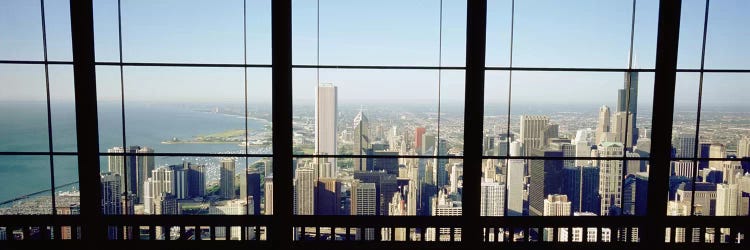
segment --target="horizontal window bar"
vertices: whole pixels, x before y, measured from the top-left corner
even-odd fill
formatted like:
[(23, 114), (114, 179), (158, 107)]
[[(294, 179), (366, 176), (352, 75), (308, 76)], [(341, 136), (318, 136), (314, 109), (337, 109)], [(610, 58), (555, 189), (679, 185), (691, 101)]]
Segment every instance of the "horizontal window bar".
[(222, 64), (200, 63), (130, 63), (108, 62), (96, 62), (95, 65), (100, 66), (128, 66), (159, 67), (228, 67), (251, 68), (270, 68), (273, 67), (269, 64)]
[(227, 154), (221, 153), (145, 153), (123, 152), (100, 152), (99, 155), (104, 156), (181, 156), (204, 157), (273, 157), (273, 154), (254, 154), (232, 153), (225, 153)]
[(79, 154), (76, 152), (1, 152), (0, 150), (0, 156), (5, 156), (20, 155), (18, 156), (27, 155), (31, 156), (38, 155), (65, 155), (74, 156)]
[(105, 224), (112, 225), (153, 225), (192, 226), (196, 225), (207, 226), (254, 226), (259, 225), (261, 226), (270, 225), (273, 220), (274, 215), (104, 215), (101, 218)]
[(71, 61), (35, 61), (15, 60), (0, 60), (0, 64), (35, 64), (39, 65), (50, 64), (72, 65), (74, 63)]
[(300, 68), (323, 69), (402, 69), (425, 70), (465, 70), (467, 67), (457, 66), (399, 66), (395, 65), (381, 66), (352, 65), (351, 65), (292, 65), (292, 68)]
[(533, 160), (650, 160), (650, 157), (625, 157), (621, 156), (613, 157), (556, 157), (534, 156), (482, 156), (483, 159), (510, 159)]
[(293, 155), (294, 158), (403, 158), (407, 159), (411, 158), (422, 159), (463, 159), (465, 156), (447, 155), (432, 156), (430, 155)]
[(750, 158), (691, 158), (687, 157), (689, 158), (671, 158), (672, 161), (750, 161)]
[(675, 71), (680, 72), (694, 72), (715, 73), (750, 73), (750, 69), (702, 69), (704, 70), (698, 69), (678, 69)]
[(655, 69), (638, 69), (616, 68), (564, 68), (542, 67), (487, 67), (484, 69), (489, 70), (506, 71), (510, 70), (517, 71), (554, 71), (577, 72), (655, 72)]

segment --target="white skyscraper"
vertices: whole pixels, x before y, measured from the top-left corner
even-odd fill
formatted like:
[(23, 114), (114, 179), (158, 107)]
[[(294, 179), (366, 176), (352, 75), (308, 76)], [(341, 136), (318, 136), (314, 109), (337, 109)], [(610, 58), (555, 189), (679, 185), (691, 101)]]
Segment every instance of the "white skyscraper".
[(315, 192), (315, 185), (317, 181), (314, 170), (310, 168), (297, 168), (295, 175), (296, 198), (297, 208), (296, 215), (313, 215), (315, 210), (315, 202), (314, 198)]
[(522, 115), (520, 119), (520, 138), (526, 153), (527, 152), (530, 152), (530, 149), (539, 148), (546, 145), (545, 137), (545, 133), (549, 124), (549, 119), (547, 116), (535, 115)]
[[(370, 139), (369, 120), (364, 114), (362, 110), (360, 110), (354, 119), (353, 125), (354, 129), (353, 144), (354, 142), (353, 151), (353, 155), (367, 155), (370, 148)], [(367, 171), (368, 169), (372, 169), (373, 166), (367, 166), (367, 158), (355, 158), (354, 161), (354, 170), (363, 171)]]
[(607, 105), (600, 107), (599, 111), (598, 122), (596, 132), (596, 142), (594, 143), (598, 144), (602, 142), (606, 137), (606, 133), (610, 132), (611, 128), (610, 119), (610, 109)]
[[(550, 194), (544, 201), (543, 216), (571, 216), (571, 203), (568, 199), (567, 195), (555, 194)], [(554, 230), (551, 228), (544, 228), (544, 237), (547, 242), (552, 240)], [(559, 230), (559, 239), (564, 242), (567, 241), (567, 228), (564, 230)]]
[[(507, 188), (508, 188), (507, 194), (508, 198), (508, 216), (523, 216), (523, 195), (524, 163), (522, 159), (510, 159), (508, 162)], [(520, 156), (521, 152), (521, 142), (515, 141), (510, 144), (510, 156)]]
[[(322, 155), (337, 155), (337, 137), (338, 133), (336, 125), (337, 117), (337, 87), (330, 83), (320, 83), (316, 89), (315, 118), (315, 154)], [(318, 172), (329, 173), (332, 175), (323, 177), (336, 177), (337, 173), (336, 158), (323, 158), (318, 161), (325, 161), (331, 164), (317, 164), (319, 167), (332, 168)]]
[(716, 216), (738, 216), (738, 200), (740, 197), (737, 184), (717, 184), (716, 188)]
[[(602, 216), (610, 215), (610, 209), (621, 207), (622, 195), (621, 189), (622, 185), (623, 161), (619, 160), (600, 160), (599, 187), (598, 191), (601, 198), (600, 209)], [(622, 143), (616, 142), (606, 142), (601, 144), (598, 148), (601, 157), (622, 157), (624, 148)]]
[(481, 186), (481, 216), (504, 216), (505, 185), (500, 183), (494, 182), (482, 181)]
[(738, 148), (737, 157), (740, 158), (746, 157), (750, 157), (750, 137), (744, 136), (739, 140), (738, 144)]

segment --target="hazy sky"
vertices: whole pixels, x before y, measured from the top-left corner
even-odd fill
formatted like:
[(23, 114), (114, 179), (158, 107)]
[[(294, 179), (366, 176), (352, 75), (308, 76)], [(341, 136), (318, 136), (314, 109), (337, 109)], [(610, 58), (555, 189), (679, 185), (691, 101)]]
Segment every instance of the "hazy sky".
[[(442, 41), (439, 27), (441, 13), (438, 0), (412, 1), (383, 0), (373, 1), (321, 0), (319, 9), (315, 0), (294, 0), (293, 5), (293, 64), (299, 64), (350, 65), (384, 65), (463, 66), (465, 57), (465, 25), (466, 1), (444, 0), (442, 15)], [(626, 68), (628, 63), (632, 2), (591, 0), (581, 1), (524, 1), (516, 2), (513, 65), (520, 67), (581, 67)], [(243, 63), (243, 1), (176, 1), (122, 0), (123, 58), (125, 62)], [(332, 82), (339, 87), (340, 103), (388, 101), (395, 102), (438, 102), (438, 96), (445, 102), (463, 102), (464, 71), (445, 70), (438, 78), (438, 70), (340, 70), (326, 69), (319, 72), (321, 82)], [(214, 101), (243, 102), (243, 68), (199, 68), (127, 67), (124, 72), (126, 101), (210, 102)], [(586, 103), (614, 105), (617, 89), (623, 85), (623, 73), (551, 72), (516, 72), (512, 75), (513, 105), (532, 102), (553, 103)], [(711, 1), (705, 68), (750, 69), (750, 41), (750, 0)], [(0, 60), (42, 60), (42, 49), (39, 1), (3, 0), (0, 4)], [(0, 100), (44, 100), (43, 65), (4, 65), (0, 66)], [(271, 64), (270, 0), (247, 0), (247, 62), (253, 64)], [(511, 1), (489, 0), (487, 66), (509, 66)], [(679, 62), (681, 68), (699, 68), (704, 0), (683, 0)], [(94, 0), (95, 16), (96, 57), (98, 61), (119, 61), (116, 0)], [(704, 103), (747, 105), (750, 88), (750, 74), (706, 74), (704, 89)], [(642, 1), (636, 6), (635, 51), (638, 68), (654, 68), (658, 1)], [(50, 60), (71, 60), (68, 0), (45, 0)], [(294, 69), (294, 97), (297, 103), (312, 104), (318, 73), (313, 69)], [(248, 72), (248, 95), (251, 100), (270, 100), (271, 68), (250, 68)], [(100, 100), (119, 100), (119, 67), (99, 66), (97, 70)], [(54, 100), (72, 98), (72, 66), (52, 66), (50, 73)], [(492, 71), (487, 74), (487, 102), (508, 103), (508, 72)], [(698, 78), (696, 73), (678, 74), (678, 104), (696, 103)], [(639, 104), (648, 105), (652, 100), (653, 73), (641, 73), (640, 78)], [(320, 43), (316, 42), (318, 9), (320, 13)], [(320, 45), (319, 59), (316, 49)]]

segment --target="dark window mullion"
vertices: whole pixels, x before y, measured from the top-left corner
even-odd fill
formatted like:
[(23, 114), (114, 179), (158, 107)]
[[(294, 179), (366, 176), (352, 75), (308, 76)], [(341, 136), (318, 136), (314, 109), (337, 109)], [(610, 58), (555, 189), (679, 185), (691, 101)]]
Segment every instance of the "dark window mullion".
[(664, 166), (669, 166), (670, 160), (675, 87), (681, 7), (681, 0), (662, 0), (659, 4), (659, 10), (655, 68), (652, 121), (652, 137), (658, 138), (652, 142), (652, 149), (650, 157), (651, 166), (657, 166), (650, 169), (648, 187), (648, 198), (647, 209), (648, 225), (643, 225), (639, 228), (644, 229), (644, 242), (653, 247), (658, 248), (664, 245), (666, 221), (667, 203), (664, 198), (668, 188), (669, 169)]
[[(697, 104), (696, 123), (696, 128), (694, 140), (694, 152), (693, 156), (696, 160), (693, 160), (693, 167), (694, 173), (691, 182), (693, 190), (695, 190), (695, 184), (697, 179), (699, 159), (700, 132), (701, 116), (702, 106), (703, 84), (704, 83), (705, 55), (708, 27), (709, 10), (710, 0), (706, 0), (704, 16), (701, 51), (701, 56), (699, 78), (698, 100)], [(691, 216), (695, 215), (695, 191), (691, 193), (691, 207), (690, 214)]]

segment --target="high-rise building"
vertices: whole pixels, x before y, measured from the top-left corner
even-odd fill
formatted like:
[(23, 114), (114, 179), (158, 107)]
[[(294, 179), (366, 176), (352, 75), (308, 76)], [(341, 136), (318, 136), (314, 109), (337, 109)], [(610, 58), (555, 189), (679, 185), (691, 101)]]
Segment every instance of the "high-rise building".
[(632, 148), (635, 144), (633, 140), (634, 132), (632, 126), (634, 119), (633, 113), (625, 112), (616, 112), (614, 116), (614, 120), (615, 122), (612, 129), (615, 135), (615, 142), (625, 143), (627, 148)]
[(331, 178), (322, 178), (317, 181), (317, 185), (315, 191), (315, 215), (339, 215), (340, 210), (341, 196), (341, 183), (337, 179)]
[[(548, 195), (561, 193), (563, 161), (559, 159), (547, 159), (543, 160), (530, 160), (529, 169), (530, 177), (529, 194), (528, 199), (530, 215), (535, 215), (539, 216), (543, 215), (544, 204), (544, 200)], [(546, 157), (563, 157), (563, 151), (550, 149), (543, 149), (535, 148), (530, 151), (530, 156)]]
[(219, 189), (219, 196), (224, 199), (235, 199), (235, 189), (234, 185), (235, 167), (236, 162), (235, 159), (229, 158), (225, 158), (221, 160), (220, 172)]
[(459, 189), (463, 189), (463, 164), (461, 163), (454, 163), (452, 169), (451, 167), (450, 182), (450, 194), (454, 194), (458, 193)]
[[(377, 215), (377, 209), (379, 206), (377, 200), (376, 187), (375, 183), (364, 183), (356, 181), (352, 182), (350, 215)], [(375, 239), (375, 234), (374, 229), (365, 228), (357, 238), (362, 237), (366, 240), (371, 240)]]
[(520, 139), (525, 152), (530, 152), (530, 149), (540, 148), (546, 145), (545, 136), (549, 122), (549, 118), (547, 116), (533, 115), (522, 115), (520, 121)]
[[(371, 147), (371, 140), (369, 124), (369, 120), (364, 114), (362, 110), (360, 110), (355, 117), (353, 122), (354, 132), (353, 143), (354, 143), (352, 151), (354, 155), (368, 155), (370, 151)], [(366, 171), (373, 168), (371, 166), (367, 166), (367, 158), (354, 158), (354, 171)], [(334, 176), (328, 176), (331, 177), (336, 177)]]
[(387, 207), (388, 203), (392, 198), (398, 191), (397, 178), (393, 175), (388, 174), (384, 172), (363, 172), (354, 172), (352, 173), (355, 180), (359, 181), (362, 183), (374, 183), (376, 188), (376, 200), (378, 205), (376, 208), (376, 213), (379, 215), (387, 215)]
[(416, 151), (417, 152), (421, 154), (422, 153), (421, 150), (423, 146), (423, 135), (425, 134), (426, 130), (426, 128), (422, 127), (417, 127), (416, 129), (415, 127), (414, 148)]
[(571, 216), (571, 203), (566, 195), (562, 194), (549, 194), (544, 201), (543, 216)]
[[(433, 204), (431, 216), (462, 216), (462, 202), (452, 200), (448, 195), (448, 194), (441, 190), (436, 197), (433, 198), (431, 202)], [(427, 230), (425, 237), (429, 241), (446, 241), (450, 240), (451, 236), (451, 228), (440, 228), (439, 235), (439, 239), (436, 235), (436, 231), (433, 227)], [(461, 236), (461, 228), (456, 228), (453, 236), (454, 240), (460, 240)]]
[(102, 213), (106, 215), (113, 215), (122, 214), (122, 209), (121, 196), (122, 192), (120, 182), (121, 184), (121, 178), (118, 174), (109, 172), (111, 173), (106, 173), (101, 176), (102, 198)]
[(295, 190), (296, 198), (297, 208), (296, 215), (313, 215), (315, 211), (315, 186), (317, 179), (314, 170), (311, 168), (304, 167), (302, 168), (298, 168), (295, 173), (295, 184), (296, 192)]
[[(717, 158), (722, 159), (727, 157), (727, 154), (725, 145), (720, 143), (713, 143), (710, 145), (709, 154), (709, 158)], [(708, 165), (710, 168), (717, 169), (721, 169), (722, 167), (722, 161), (715, 160), (713, 161), (709, 161)]]
[(648, 173), (644, 172), (640, 172), (635, 174), (628, 174), (624, 180), (623, 185), (623, 197), (622, 214), (627, 215), (645, 216), (646, 212), (648, 191)]
[[(623, 174), (623, 160), (600, 160), (599, 177), (599, 188), (598, 193), (601, 198), (600, 215), (604, 216), (609, 215), (613, 212), (618, 213), (622, 204), (621, 189)], [(622, 157), (624, 148), (623, 144), (618, 142), (603, 142), (598, 148), (601, 157)]]
[(609, 107), (605, 105), (605, 106), (600, 107), (599, 111), (597, 127), (596, 132), (596, 139), (595, 144), (601, 143), (606, 137), (606, 133), (609, 133), (611, 130), (610, 117), (611, 113)]
[[(336, 124), (337, 118), (337, 87), (330, 83), (322, 83), (317, 86), (316, 91), (315, 116), (315, 155), (337, 155), (337, 138), (338, 132)], [(331, 168), (331, 171), (321, 171), (319, 172), (330, 173), (332, 176), (320, 176), (323, 177), (336, 177), (337, 173), (336, 158), (322, 158), (315, 160), (327, 162), (331, 164), (318, 164), (321, 166)]]
[[(524, 185), (523, 181), (525, 176), (524, 171), (524, 160), (520, 159), (509, 159), (507, 166), (507, 198), (508, 216), (519, 216), (523, 215), (523, 204), (524, 197), (523, 193)], [(519, 141), (514, 141), (510, 143), (509, 152), (510, 156), (521, 156), (521, 150), (522, 146)]]
[[(628, 130), (631, 131), (633, 136), (628, 137), (628, 142), (620, 141), (627, 145), (635, 145), (638, 137), (637, 124), (635, 120), (637, 118), (638, 88), (638, 72), (626, 72), (624, 76), (624, 88), (618, 91), (618, 108), (617, 112), (629, 112), (633, 117), (632, 123), (629, 123), (629, 127)], [(629, 148), (631, 146), (626, 146)]]
[[(701, 159), (709, 158), (710, 154), (710, 151), (711, 143), (701, 142), (699, 142), (699, 150), (698, 154)], [(698, 170), (702, 170), (709, 167), (709, 162), (706, 160), (699, 160), (698, 165)]]
[(750, 157), (750, 137), (746, 136), (743, 136), (738, 142), (738, 146), (737, 157), (739, 158)]
[(188, 191), (188, 185), (187, 170), (182, 167), (182, 165), (171, 166), (173, 173), (173, 179), (174, 177), (173, 184), (174, 184), (173, 193), (176, 199), (185, 199), (189, 198)]
[(591, 212), (597, 214), (600, 212), (600, 199), (598, 195), (599, 181), (599, 170), (598, 166), (581, 166), (577, 167), (566, 167), (563, 169), (562, 182), (562, 193), (567, 195), (567, 196), (572, 203), (571, 208), (574, 212)]
[(273, 213), (273, 178), (271, 177), (265, 177), (264, 186), (264, 190), (265, 194), (264, 196), (265, 200), (264, 207), (264, 211), (266, 215), (272, 215)]
[(694, 134), (684, 134), (682, 133), (677, 136), (677, 153), (676, 157), (681, 158), (691, 158), (696, 157), (695, 152), (695, 144), (696, 142)]
[[(250, 207), (252, 207), (252, 204), (248, 204), (248, 202), (252, 203), (252, 200), (238, 199), (233, 200), (219, 201), (210, 205), (209, 208), (209, 214), (214, 215), (247, 215)], [(214, 237), (217, 239), (234, 240), (241, 240), (242, 229), (247, 227), (231, 227), (230, 238), (227, 239), (226, 227), (217, 227)], [(255, 232), (254, 228), (249, 228), (246, 232), (245, 239), (255, 239)]]
[[(678, 215), (689, 215), (693, 214), (697, 215), (714, 216), (716, 213), (716, 197), (717, 185), (712, 183), (702, 182), (696, 182), (693, 186), (688, 182), (684, 182), (679, 185), (675, 194), (675, 201), (680, 204), (687, 204), (682, 208), (682, 212)], [(693, 195), (695, 199), (694, 205), (695, 211), (692, 211), (690, 206)]]
[(261, 187), (260, 174), (257, 169), (247, 169), (243, 177), (240, 182), (240, 199), (245, 199), (252, 200), (252, 206), (247, 206), (252, 211), (248, 214), (260, 214), (261, 192)]
[[(435, 183), (438, 188), (441, 188), (449, 184), (448, 179), (447, 167), (448, 159), (444, 158), (435, 158), (434, 161), (433, 172), (433, 176)], [(447, 143), (445, 139), (440, 138), (436, 142), (435, 147), (434, 156), (447, 156)]]
[(431, 155), (434, 153), (435, 149), (435, 143), (436, 137), (434, 134), (428, 133), (424, 133), (422, 136), (422, 147), (420, 151), (419, 150), (420, 154), (425, 155)]
[(691, 178), (695, 175), (695, 169), (694, 162), (689, 160), (682, 160), (678, 161), (674, 161), (672, 162), (673, 166), (672, 170), (672, 174), (676, 176), (680, 176), (684, 177)]
[[(373, 155), (379, 156), (378, 158), (374, 158), (366, 159), (368, 163), (368, 169), (358, 170), (361, 171), (367, 171), (371, 170), (376, 171), (384, 171), (389, 174), (398, 175), (398, 171), (399, 165), (398, 158), (399, 152), (395, 151), (374, 151)], [(394, 156), (392, 157), (383, 157), (385, 156)]]
[(192, 198), (193, 197), (201, 197), (205, 195), (205, 185), (206, 165), (200, 165), (192, 164), (188, 163), (187, 171), (188, 187), (188, 196)]
[(738, 200), (740, 199), (740, 195), (738, 191), (738, 184), (716, 184), (716, 216), (738, 216)]
[[(576, 155), (576, 149), (574, 145), (572, 144), (567, 140), (558, 140), (555, 142), (551, 142), (550, 144), (550, 148), (561, 151), (563, 152), (563, 156), (566, 157), (574, 158)], [(575, 165), (575, 160), (564, 160), (563, 163), (564, 167), (574, 167)], [(552, 139), (555, 140), (557, 139)]]
[(482, 181), (481, 186), (481, 216), (504, 216), (505, 185), (504, 184), (492, 181)]

